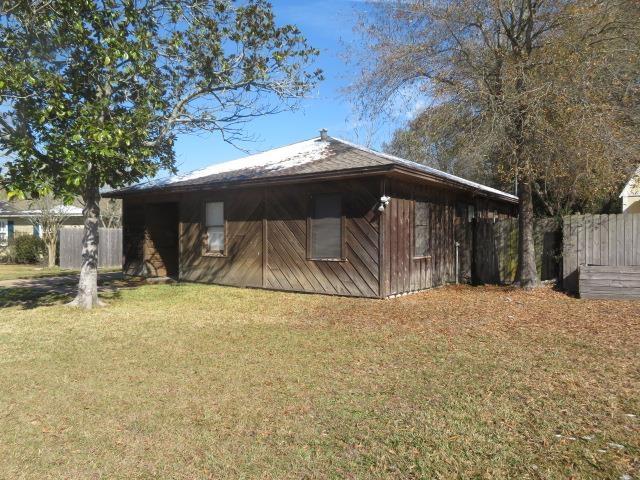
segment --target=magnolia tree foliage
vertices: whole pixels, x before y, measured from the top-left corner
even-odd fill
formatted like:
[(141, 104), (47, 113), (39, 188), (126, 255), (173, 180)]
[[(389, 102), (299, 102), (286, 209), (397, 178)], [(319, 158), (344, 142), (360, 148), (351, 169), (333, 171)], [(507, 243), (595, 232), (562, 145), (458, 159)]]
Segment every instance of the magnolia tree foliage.
[(78, 195), (84, 202), (85, 234), (82, 274), (77, 302), (87, 307), (97, 304), (96, 277), (100, 187), (117, 188), (156, 174), (160, 169), (174, 170), (174, 140), (178, 134), (194, 132), (215, 132), (230, 143), (242, 138), (242, 124), (257, 116), (275, 113), (296, 103), (321, 77), (320, 71), (309, 71), (308, 64), (318, 51), (310, 47), (295, 25), (278, 26), (269, 2), (253, 0), (237, 3), (229, 0), (23, 0), (0, 2), (0, 148), (10, 156), (2, 171), (2, 182), (10, 194), (35, 196), (49, 194), (69, 200)]

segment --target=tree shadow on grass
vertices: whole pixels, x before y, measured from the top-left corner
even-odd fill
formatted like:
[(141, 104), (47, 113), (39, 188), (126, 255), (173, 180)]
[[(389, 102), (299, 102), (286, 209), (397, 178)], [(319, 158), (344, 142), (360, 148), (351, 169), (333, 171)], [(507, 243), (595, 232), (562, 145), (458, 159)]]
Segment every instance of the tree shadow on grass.
[[(29, 309), (66, 303), (71, 301), (77, 293), (77, 281), (49, 283), (37, 280), (27, 285), (19, 285), (7, 287), (0, 287), (0, 308), (19, 307), (23, 309)], [(99, 292), (100, 298), (107, 301), (121, 298), (120, 289), (137, 287), (143, 282), (133, 279), (128, 280), (121, 277), (110, 277), (99, 280)]]
[[(76, 293), (75, 288), (70, 291), (47, 291), (29, 288), (15, 287), (13, 288), (0, 288), (0, 308), (19, 307), (23, 309), (32, 309), (45, 306), (64, 304), (70, 302), (74, 297)], [(116, 288), (112, 289), (100, 291), (100, 298), (107, 301), (121, 298), (121, 292)]]

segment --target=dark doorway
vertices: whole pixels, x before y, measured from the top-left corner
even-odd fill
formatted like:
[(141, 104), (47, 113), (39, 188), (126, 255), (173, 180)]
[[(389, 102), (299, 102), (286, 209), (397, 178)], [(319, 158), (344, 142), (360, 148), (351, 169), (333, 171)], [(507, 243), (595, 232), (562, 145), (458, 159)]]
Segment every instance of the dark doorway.
[(178, 234), (179, 210), (177, 203), (156, 203), (147, 205), (145, 213), (146, 221), (145, 261), (148, 274), (155, 276), (164, 276), (177, 278), (179, 274), (179, 238)]

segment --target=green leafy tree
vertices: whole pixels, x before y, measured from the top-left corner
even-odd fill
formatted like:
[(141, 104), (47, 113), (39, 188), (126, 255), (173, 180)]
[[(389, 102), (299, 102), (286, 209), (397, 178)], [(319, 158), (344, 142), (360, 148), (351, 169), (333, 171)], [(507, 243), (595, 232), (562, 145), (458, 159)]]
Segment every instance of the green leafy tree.
[(294, 25), (277, 26), (270, 3), (260, 0), (237, 3), (229, 0), (16, 0), (0, 2), (0, 147), (9, 157), (2, 170), (2, 183), (11, 196), (32, 196), (53, 195), (70, 201), (79, 195), (84, 203), (83, 259), (78, 294), (73, 304), (89, 309), (97, 304), (97, 261), (100, 189), (105, 186), (117, 188), (155, 175), (160, 169), (175, 170), (173, 145), (176, 135), (195, 131), (218, 132), (227, 143), (242, 139), (244, 122), (291, 107), (321, 79), (321, 72), (309, 70), (309, 64), (317, 54)]

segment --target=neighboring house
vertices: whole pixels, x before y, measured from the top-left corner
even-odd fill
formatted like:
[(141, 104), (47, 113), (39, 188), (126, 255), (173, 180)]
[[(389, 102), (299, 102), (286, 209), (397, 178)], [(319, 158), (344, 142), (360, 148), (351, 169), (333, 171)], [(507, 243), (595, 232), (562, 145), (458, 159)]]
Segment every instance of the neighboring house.
[(640, 213), (640, 166), (636, 171), (624, 188), (620, 196), (622, 199), (622, 213)]
[(123, 199), (124, 271), (129, 274), (152, 276), (169, 276), (188, 281), (295, 291), (380, 298), (425, 289), (456, 280), (456, 241), (467, 252), (471, 250), (473, 218), (494, 219), (517, 216), (517, 197), (431, 168), (331, 137), (323, 131), (320, 137), (233, 161), (214, 165), (191, 173), (140, 184), (104, 195)]
[[(29, 208), (25, 202), (17, 203), (5, 201), (0, 201), (0, 247), (7, 245), (8, 241), (17, 235), (22, 235), (31, 234), (39, 236), (40, 234), (39, 228), (34, 224), (40, 212)], [(65, 212), (68, 217), (64, 224), (68, 225), (82, 225), (82, 209), (75, 206), (67, 206), (61, 205), (56, 207)]]

